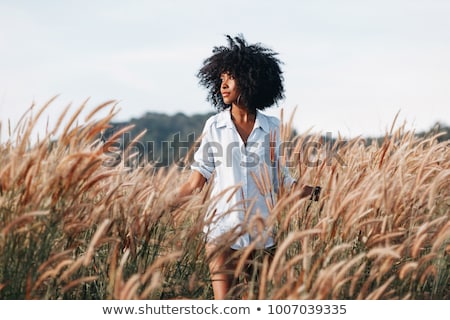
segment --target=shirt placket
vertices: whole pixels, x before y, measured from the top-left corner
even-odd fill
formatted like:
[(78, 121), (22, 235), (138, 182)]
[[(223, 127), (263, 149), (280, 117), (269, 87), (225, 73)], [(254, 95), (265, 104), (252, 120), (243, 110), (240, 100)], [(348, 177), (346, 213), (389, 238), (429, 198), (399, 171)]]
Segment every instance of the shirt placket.
[(242, 184), (243, 196), (243, 200), (248, 199), (248, 185), (249, 187), (248, 178), (248, 171), (247, 164), (248, 166), (247, 157), (247, 147), (243, 144), (245, 143), (239, 143), (241, 144), (239, 149), (241, 161), (241, 165), (240, 166), (242, 180), (243, 186)]
[(249, 165), (249, 160), (255, 160), (253, 159), (249, 159), (249, 148), (251, 148), (253, 143), (255, 131), (255, 129), (253, 129), (247, 139), (247, 145), (242, 144), (241, 149), (241, 159), (245, 165), (241, 166), (243, 181), (244, 199), (249, 199), (249, 195), (250, 191), (249, 189), (252, 184), (251, 184), (249, 179), (253, 179), (250, 173), (251, 169), (250, 171), (248, 167)]

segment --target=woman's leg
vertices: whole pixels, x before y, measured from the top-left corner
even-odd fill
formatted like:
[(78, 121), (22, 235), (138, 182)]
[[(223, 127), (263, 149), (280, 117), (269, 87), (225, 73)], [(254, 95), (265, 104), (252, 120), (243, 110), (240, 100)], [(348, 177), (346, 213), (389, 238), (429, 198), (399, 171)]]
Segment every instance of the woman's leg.
[[(242, 299), (245, 300), (249, 299), (249, 297), (255, 298), (259, 298), (259, 290), (261, 286), (265, 287), (265, 285), (260, 283), (261, 279), (261, 272), (264, 263), (268, 263), (267, 269), (269, 268), (275, 254), (276, 246), (274, 246), (267, 248), (263, 249), (259, 249), (252, 251), (245, 266), (243, 280), (248, 290), (252, 290), (252, 295), (248, 291), (243, 295)], [(250, 287), (251, 281), (253, 283)]]
[(214, 299), (219, 300), (226, 299), (232, 285), (234, 276), (233, 275), (235, 264), (233, 254), (234, 250), (230, 248), (224, 250), (214, 245), (206, 245), (206, 253), (209, 260), (209, 264), (210, 274), (214, 295)]

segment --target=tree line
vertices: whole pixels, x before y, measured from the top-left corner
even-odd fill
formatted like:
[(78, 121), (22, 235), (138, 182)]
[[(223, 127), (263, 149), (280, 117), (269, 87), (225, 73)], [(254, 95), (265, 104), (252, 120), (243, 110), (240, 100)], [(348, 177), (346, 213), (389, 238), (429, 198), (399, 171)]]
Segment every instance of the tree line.
[[(187, 115), (181, 112), (171, 115), (163, 113), (152, 112), (148, 112), (138, 118), (133, 118), (128, 121), (120, 122), (111, 122), (109, 128), (103, 134), (102, 139), (108, 139), (116, 132), (128, 126), (132, 125), (133, 127), (119, 136), (117, 140), (113, 146), (115, 151), (111, 150), (111, 154), (115, 155), (122, 160), (128, 157), (120, 157), (119, 154), (125, 151), (129, 154), (134, 154), (134, 157), (125, 165), (134, 166), (144, 163), (152, 163), (157, 167), (167, 167), (174, 163), (178, 163), (183, 166), (184, 159), (193, 145), (201, 136), (204, 124), (207, 119), (214, 114), (213, 112), (201, 114)], [(450, 140), (450, 127), (441, 123), (437, 123), (428, 130), (415, 133), (419, 137), (427, 137), (432, 135), (441, 134), (437, 141), (446, 141)], [(384, 136), (378, 137), (364, 137), (365, 144), (371, 144), (376, 140), (379, 144), (384, 140)], [(334, 144), (337, 140), (333, 138), (329, 143)], [(298, 134), (294, 129), (292, 136), (296, 136)], [(141, 134), (143, 134), (137, 141), (133, 141)], [(325, 140), (331, 140), (327, 136)]]

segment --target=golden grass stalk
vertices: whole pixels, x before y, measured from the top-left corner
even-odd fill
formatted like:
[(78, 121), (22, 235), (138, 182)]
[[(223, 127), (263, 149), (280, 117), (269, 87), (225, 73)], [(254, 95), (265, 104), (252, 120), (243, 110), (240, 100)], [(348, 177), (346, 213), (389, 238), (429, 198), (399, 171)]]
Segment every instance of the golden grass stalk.
[[(63, 109), (55, 128), (35, 144), (31, 144), (33, 128), (45, 109), (57, 100), (53, 99), (33, 116), (31, 107), (15, 129), (15, 140), (0, 144), (0, 215), (3, 222), (0, 233), (0, 296), (8, 298), (84, 299), (88, 291), (93, 299), (151, 299), (183, 297), (212, 299), (202, 231), (206, 209), (220, 199), (240, 190), (238, 185), (214, 198), (210, 198), (210, 184), (179, 207), (171, 207), (176, 187), (185, 181), (188, 172), (175, 167), (156, 169), (149, 163), (130, 171), (123, 163), (107, 166), (107, 153), (121, 135), (131, 129), (132, 125), (117, 132), (105, 144), (99, 144), (98, 137), (109, 125), (116, 111), (97, 121), (93, 121), (97, 113), (113, 105), (113, 100), (95, 107), (83, 120), (79, 119), (88, 101), (69, 116), (70, 105)], [(274, 227), (277, 247), (273, 260), (249, 261), (252, 246), (240, 254), (236, 270), (230, 271), (236, 276), (240, 275), (246, 262), (254, 264), (259, 271), (259, 278), (252, 279), (248, 287), (258, 289), (258, 294), (250, 293), (251, 298), (266, 299), (393, 299), (448, 298), (450, 235), (449, 196), (450, 155), (448, 142), (437, 142), (439, 134), (421, 139), (403, 127), (391, 129), (379, 144), (376, 140), (369, 144), (359, 137), (345, 142), (340, 136), (334, 145), (324, 143), (322, 137), (309, 131), (291, 138), (292, 118), (281, 130), (280, 139), (293, 141), (292, 153), (279, 161), (295, 164), (289, 168), (300, 184), (317, 184), (323, 186), (323, 195), (317, 204), (306, 199), (298, 200), (300, 189), (288, 191), (282, 188), (269, 204), (271, 214), (265, 223), (246, 214), (249, 224), (259, 231), (267, 227)], [(268, 195), (274, 192), (267, 169), (253, 176), (261, 193)], [(317, 166), (307, 165), (305, 143), (317, 141)], [(229, 246), (240, 233), (224, 236), (223, 247)], [(345, 166), (331, 156), (338, 153)], [(233, 292), (241, 292), (242, 286), (236, 285)], [(124, 149), (122, 156), (134, 157)], [(53, 136), (63, 128), (59, 136)]]

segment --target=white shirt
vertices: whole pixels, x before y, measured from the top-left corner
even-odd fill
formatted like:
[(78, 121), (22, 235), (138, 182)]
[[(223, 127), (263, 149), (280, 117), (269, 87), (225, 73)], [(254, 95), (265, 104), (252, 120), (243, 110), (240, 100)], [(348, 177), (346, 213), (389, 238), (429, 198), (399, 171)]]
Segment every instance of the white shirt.
[[(205, 217), (206, 225), (204, 229), (208, 242), (212, 242), (224, 234), (234, 230), (238, 235), (242, 230), (246, 231), (238, 237), (231, 247), (236, 250), (246, 247), (253, 241), (258, 241), (257, 248), (274, 246), (274, 242), (271, 230), (265, 226), (263, 232), (256, 227), (248, 233), (246, 225), (258, 214), (265, 222), (274, 204), (279, 181), (289, 187), (294, 181), (285, 168), (281, 171), (283, 177), (278, 178), (278, 160), (280, 140), (280, 121), (275, 117), (266, 115), (257, 111), (254, 127), (247, 140), (247, 146), (242, 140), (231, 118), (230, 108), (208, 118), (205, 124), (201, 143), (194, 155), (194, 162), (191, 166), (192, 170), (197, 170), (206, 178), (208, 182), (213, 184), (211, 192), (212, 202)], [(276, 138), (271, 157), (270, 140), (271, 134)]]

